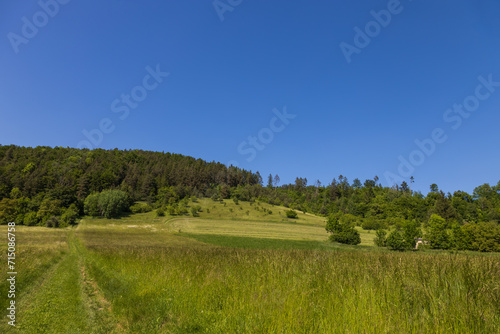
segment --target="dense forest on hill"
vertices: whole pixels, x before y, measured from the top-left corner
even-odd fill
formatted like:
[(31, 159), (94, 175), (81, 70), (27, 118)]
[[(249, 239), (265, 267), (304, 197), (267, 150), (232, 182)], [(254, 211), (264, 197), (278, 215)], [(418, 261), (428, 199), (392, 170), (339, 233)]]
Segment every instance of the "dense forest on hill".
[[(357, 225), (367, 229), (399, 229), (410, 223), (431, 230), (441, 230), (447, 233), (434, 243), (442, 248), (493, 250), (500, 251), (500, 181), (495, 185), (483, 184), (475, 188), (472, 194), (457, 190), (453, 194), (441, 192), (436, 184), (430, 186), (430, 192), (426, 195), (411, 190), (411, 184), (404, 183), (388, 188), (378, 183), (378, 177), (361, 182), (358, 178), (351, 182), (341, 175), (325, 186), (317, 181), (311, 186), (305, 178), (297, 178), (294, 184), (279, 185), (279, 175), (269, 175), (264, 182), (260, 174), (234, 167), (176, 154), (136, 150), (93, 150), (55, 147), (43, 147), (29, 148), (10, 145), (0, 147), (0, 224), (14, 221), (18, 224), (52, 226), (59, 218), (72, 224), (76, 216), (86, 214), (84, 208), (86, 199), (106, 190), (115, 190), (127, 195), (128, 207), (137, 201), (147, 201), (151, 208), (170, 209), (170, 213), (185, 214), (187, 210), (176, 210), (186, 197), (207, 197), (216, 200), (233, 198), (237, 201), (259, 201), (334, 218), (343, 224)], [(477, 239), (485, 237), (487, 241), (479, 243)], [(429, 222), (439, 225), (429, 227)], [(443, 220), (430, 219), (438, 217)]]

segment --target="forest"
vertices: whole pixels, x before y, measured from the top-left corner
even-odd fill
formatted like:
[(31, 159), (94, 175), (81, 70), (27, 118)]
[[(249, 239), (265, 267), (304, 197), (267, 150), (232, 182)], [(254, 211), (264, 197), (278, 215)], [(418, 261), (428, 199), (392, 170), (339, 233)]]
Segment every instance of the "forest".
[[(411, 189), (413, 179), (391, 187), (383, 187), (376, 175), (373, 179), (350, 181), (342, 175), (332, 179), (331, 183), (323, 185), (318, 181), (309, 184), (307, 178), (297, 177), (294, 183), (281, 185), (279, 175), (270, 175), (264, 180), (260, 173), (177, 154), (136, 150), (94, 150), (56, 147), (23, 147), (9, 145), (0, 147), (0, 224), (13, 221), (20, 225), (33, 225), (53, 227), (75, 224), (78, 217), (85, 215), (112, 217), (125, 211), (156, 210), (178, 215), (189, 214), (182, 206), (186, 199), (207, 197), (217, 201), (231, 198), (236, 201), (258, 201), (327, 217), (329, 226), (359, 226), (366, 230), (377, 230), (378, 244), (384, 246), (387, 232), (391, 232), (387, 240), (398, 240), (408, 248), (414, 245), (414, 238), (423, 237), (430, 241), (430, 248), (487, 251), (500, 251), (500, 181), (495, 185), (485, 184), (476, 186), (472, 194), (459, 190), (446, 194), (435, 184), (430, 185), (429, 193), (424, 195)], [(112, 210), (99, 209), (103, 200), (107, 208), (116, 200), (122, 204)]]

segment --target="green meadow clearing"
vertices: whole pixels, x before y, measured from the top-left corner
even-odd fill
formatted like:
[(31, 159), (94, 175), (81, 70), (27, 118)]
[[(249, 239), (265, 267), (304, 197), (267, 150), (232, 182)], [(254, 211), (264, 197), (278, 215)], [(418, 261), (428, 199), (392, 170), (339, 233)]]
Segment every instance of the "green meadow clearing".
[[(17, 226), (16, 329), (9, 326), (5, 315), (0, 323), (0, 333), (386, 333), (500, 333), (500, 256), (492, 254), (423, 251), (415, 252), (391, 252), (373, 246), (374, 232), (361, 231), (362, 245), (346, 246), (328, 242), (324, 218), (300, 213), (298, 219), (285, 219), (286, 208), (256, 203), (225, 201), (221, 203), (204, 199), (191, 204), (203, 207), (198, 217), (156, 217), (154, 212), (134, 214), (117, 219), (82, 219), (77, 227), (63, 229)], [(5, 311), (7, 306), (7, 269), (0, 272), (1, 306)], [(6, 245), (2, 243), (1, 260), (6, 269)], [(0, 229), (5, 236), (8, 227), (3, 225)]]

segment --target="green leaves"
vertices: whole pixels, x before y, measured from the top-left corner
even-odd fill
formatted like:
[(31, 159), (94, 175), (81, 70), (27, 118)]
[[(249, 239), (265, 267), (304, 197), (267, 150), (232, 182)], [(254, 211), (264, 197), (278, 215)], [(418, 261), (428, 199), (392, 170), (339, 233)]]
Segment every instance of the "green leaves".
[(397, 230), (392, 231), (387, 238), (386, 244), (389, 249), (399, 251), (403, 251), (408, 248), (408, 244), (405, 240), (402, 232), (401, 231), (396, 229)]
[(287, 218), (289, 218), (296, 219), (298, 216), (297, 212), (293, 210), (289, 210), (285, 212)]
[(431, 248), (438, 249), (448, 249), (450, 245), (450, 240), (447, 230), (446, 231), (447, 225), (446, 220), (440, 216), (436, 214), (432, 214), (429, 220), (428, 225), (426, 238), (429, 240)]
[(327, 223), (326, 227), (326, 231), (332, 234), (329, 239), (334, 242), (337, 242), (345, 244), (356, 245), (362, 242), (359, 233), (352, 225), (348, 224), (340, 223), (338, 219), (334, 217), (330, 217)]
[(84, 204), (84, 208), (85, 214), (92, 216), (103, 216), (107, 218), (118, 217), (122, 212), (126, 211), (129, 207), (129, 200), (128, 196), (125, 192), (118, 190), (107, 190), (100, 193), (95, 193), (88, 196), (85, 200)]

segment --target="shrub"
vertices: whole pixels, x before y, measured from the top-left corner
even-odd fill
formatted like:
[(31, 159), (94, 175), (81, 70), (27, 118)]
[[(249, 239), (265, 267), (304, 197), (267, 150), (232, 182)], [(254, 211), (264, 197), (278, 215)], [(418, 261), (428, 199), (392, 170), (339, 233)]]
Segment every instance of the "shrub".
[(330, 217), (327, 223), (326, 228), (327, 232), (331, 233), (329, 239), (334, 242), (337, 242), (345, 244), (356, 245), (362, 242), (359, 233), (353, 226), (348, 224), (340, 223), (338, 219), (334, 217)]
[(56, 199), (55, 200), (46, 198), (41, 203), (41, 204), (37, 213), (37, 217), (42, 223), (42, 224), (46, 222), (49, 218), (53, 216), (57, 216), (61, 214), (62, 209), (61, 205), (61, 201)]
[(176, 215), (176, 211), (174, 207), (172, 206), (167, 206), (167, 213), (172, 216), (175, 215)]
[(379, 247), (385, 247), (386, 245), (387, 237), (387, 233), (385, 230), (381, 229), (380, 229), (376, 231), (376, 236), (374, 240), (375, 245)]
[(67, 227), (67, 226), (75, 224), (78, 214), (77, 209), (75, 204), (72, 204), (69, 208), (65, 210), (65, 211), (61, 217), (60, 227)]
[(144, 203), (136, 203), (131, 206), (130, 207), (130, 211), (133, 213), (143, 213), (152, 211), (153, 209), (150, 204)]
[(187, 207), (189, 204), (189, 198), (186, 197), (184, 198), (183, 199), (179, 201), (179, 205), (182, 206)]
[(366, 218), (361, 225), (363, 229), (368, 230), (378, 230), (382, 229), (386, 227), (384, 223), (382, 221), (369, 217), (371, 218)]
[(84, 212), (86, 215), (93, 216), (100, 216), (100, 213), (98, 201), (99, 197), (99, 193), (94, 193), (89, 195), (88, 195), (84, 202)]
[(393, 231), (392, 231), (387, 238), (386, 243), (387, 246), (392, 250), (403, 251), (408, 248), (408, 244), (405, 242), (404, 237), (402, 232), (397, 229)]
[(298, 216), (296, 211), (293, 210), (289, 210), (285, 212), (287, 218), (289, 218), (296, 219)]
[(188, 211), (186, 207), (182, 206), (177, 208), (176, 209), (176, 214), (180, 215), (184, 215), (188, 214)]
[(431, 248), (438, 249), (448, 249), (450, 245), (449, 244), (449, 236), (447, 230), (446, 231), (447, 225), (445, 219), (440, 216), (436, 214), (432, 214), (430, 218), (428, 223), (427, 234), (426, 238), (429, 240)]
[(24, 216), (23, 223), (24, 225), (31, 226), (37, 225), (39, 221), (37, 217), (37, 213), (35, 212), (29, 212)]
[(59, 227), (59, 221), (56, 216), (51, 216), (46, 222), (46, 227), (52, 227), (54, 228)]
[(192, 206), (190, 210), (193, 217), (197, 217), (199, 216), (197, 208), (193, 207)]
[(163, 208), (161, 207), (156, 210), (156, 215), (157, 217), (161, 217), (165, 216), (165, 212)]

